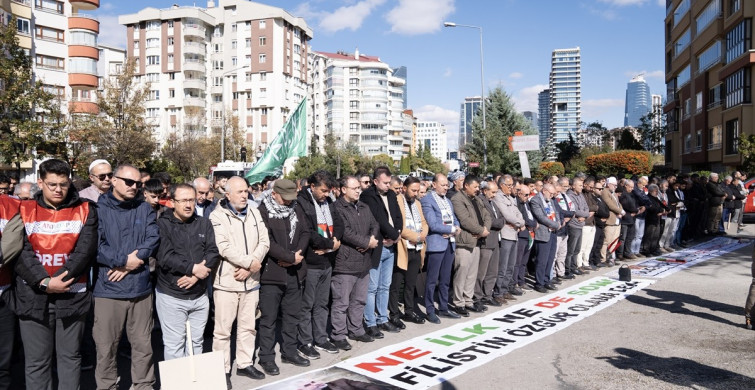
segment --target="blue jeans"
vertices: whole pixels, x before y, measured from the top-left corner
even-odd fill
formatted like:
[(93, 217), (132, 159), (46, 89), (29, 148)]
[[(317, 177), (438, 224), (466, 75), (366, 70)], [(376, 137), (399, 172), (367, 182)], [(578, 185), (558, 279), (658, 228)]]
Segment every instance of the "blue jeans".
[(203, 334), (208, 319), (209, 309), (209, 300), (206, 293), (196, 299), (178, 299), (157, 290), (155, 307), (160, 321), (163, 336), (164, 352), (165, 361), (190, 355), (187, 349), (187, 340), (186, 321), (190, 321), (193, 353), (197, 355), (203, 352)]
[(687, 213), (685, 212), (680, 212), (680, 214), (678, 226), (673, 240), (673, 244), (678, 246), (681, 245), (682, 241), (682, 232), (684, 227), (685, 227), (687, 220)]
[[(365, 322), (367, 327), (371, 327), (388, 321), (388, 307), (390, 286), (392, 279), (392, 274), (395, 255), (395, 245), (390, 248), (383, 247), (380, 260), (378, 267), (369, 269), (369, 284), (365, 309)], [(377, 319), (375, 314), (377, 310)]]

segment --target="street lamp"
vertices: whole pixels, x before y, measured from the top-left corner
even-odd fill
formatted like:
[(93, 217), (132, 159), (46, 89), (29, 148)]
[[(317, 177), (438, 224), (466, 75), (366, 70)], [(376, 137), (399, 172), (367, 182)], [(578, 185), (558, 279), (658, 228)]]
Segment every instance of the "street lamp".
[(223, 108), (221, 114), (222, 125), (221, 136), (221, 149), (220, 158), (221, 162), (225, 162), (225, 129), (226, 125), (225, 120), (225, 107), (226, 109), (225, 100), (225, 78), (234, 72), (243, 69), (249, 68), (249, 65), (245, 65), (225, 72), (221, 76), (223, 81), (222, 82), (223, 91), (222, 94)]
[(451, 22), (444, 22), (444, 27), (461, 27), (478, 29), (480, 34), (480, 57), (481, 79), (482, 121), (483, 119), (483, 141), (484, 163), (484, 171), (487, 171), (487, 153), (486, 130), (487, 130), (486, 123), (485, 97), (484, 78), (484, 66), (483, 43), (483, 29), (479, 26), (458, 24)]

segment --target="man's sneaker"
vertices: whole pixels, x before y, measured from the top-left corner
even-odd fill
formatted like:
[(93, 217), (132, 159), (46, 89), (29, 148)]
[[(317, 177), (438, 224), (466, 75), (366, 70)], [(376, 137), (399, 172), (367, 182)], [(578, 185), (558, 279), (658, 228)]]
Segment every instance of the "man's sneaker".
[(358, 336), (351, 334), (347, 337), (352, 340), (363, 342), (373, 342), (374, 338), (370, 335), (366, 333), (363, 334)]
[(315, 349), (326, 352), (331, 354), (335, 354), (338, 353), (338, 347), (329, 341), (327, 340), (323, 343), (317, 343), (314, 345)]
[(265, 374), (258, 370), (252, 365), (250, 365), (244, 368), (237, 368), (237, 375), (242, 376), (248, 377), (256, 380), (260, 380), (265, 378)]
[(307, 344), (305, 345), (301, 345), (297, 350), (298, 353), (301, 357), (312, 360), (320, 359), (320, 355), (311, 344)]
[(333, 345), (339, 349), (341, 350), (348, 351), (352, 349), (352, 347), (350, 343), (345, 339), (341, 340), (333, 340)]
[(289, 356), (285, 355), (281, 355), (281, 359), (282, 363), (290, 364), (301, 367), (306, 367), (310, 366), (310, 361), (307, 359), (297, 354)]

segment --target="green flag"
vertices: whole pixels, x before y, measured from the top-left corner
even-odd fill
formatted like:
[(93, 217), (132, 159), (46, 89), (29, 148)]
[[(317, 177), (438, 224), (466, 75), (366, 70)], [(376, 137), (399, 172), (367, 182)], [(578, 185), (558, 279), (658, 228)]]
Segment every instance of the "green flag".
[(283, 128), (265, 150), (262, 156), (245, 176), (249, 183), (256, 183), (260, 182), (267, 176), (274, 176), (278, 177), (282, 175), (284, 162), (289, 158), (304, 156), (306, 153), (306, 138), (307, 134), (306, 127), (306, 105), (307, 99), (305, 98), (300, 103), (296, 110), (288, 119)]

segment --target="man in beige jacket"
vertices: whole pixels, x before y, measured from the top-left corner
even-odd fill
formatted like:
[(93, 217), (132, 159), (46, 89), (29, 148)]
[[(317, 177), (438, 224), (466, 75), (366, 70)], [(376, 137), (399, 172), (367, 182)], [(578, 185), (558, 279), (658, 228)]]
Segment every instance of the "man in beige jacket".
[(213, 225), (217, 246), (222, 259), (218, 267), (213, 284), (213, 296), (215, 307), (215, 321), (213, 339), (213, 351), (223, 351), (227, 382), (230, 388), (231, 363), (230, 356), (231, 332), (233, 321), (237, 320), (236, 360), (237, 374), (255, 379), (262, 379), (266, 376), (252, 365), (255, 345), (255, 319), (259, 298), (261, 264), (270, 246), (268, 231), (256, 207), (248, 207), (247, 181), (240, 177), (233, 177), (226, 182), (225, 197), (211, 214), (210, 219)]
[(610, 213), (604, 229), (605, 239), (601, 251), (601, 263), (597, 266), (611, 266), (614, 264), (611, 258), (611, 254), (610, 247), (617, 244), (613, 242), (619, 237), (620, 231), (620, 219), (625, 213), (615, 193), (617, 186), (617, 181), (615, 177), (609, 177), (606, 182), (606, 186), (601, 195), (601, 199), (605, 202), (609, 209)]

